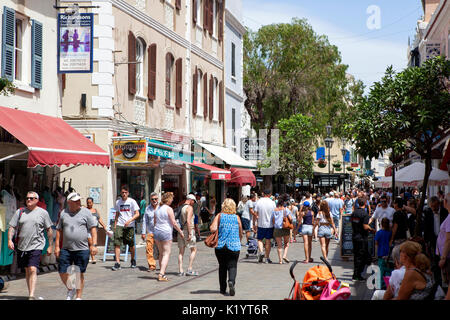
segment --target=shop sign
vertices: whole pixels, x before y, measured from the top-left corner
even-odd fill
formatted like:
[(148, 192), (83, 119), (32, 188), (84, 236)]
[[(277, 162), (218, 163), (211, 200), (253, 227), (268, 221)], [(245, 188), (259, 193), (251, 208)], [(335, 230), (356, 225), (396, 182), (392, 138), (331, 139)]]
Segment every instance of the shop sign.
[(357, 167), (360, 165), (357, 163), (351, 163), (351, 167)]
[(231, 174), (223, 173), (212, 173), (211, 175), (211, 179), (214, 180), (231, 180)]
[(174, 159), (175, 157), (175, 153), (172, 151), (167, 150), (156, 147), (150, 146), (148, 148), (148, 154), (151, 155), (158, 156), (164, 158)]
[[(168, 159), (176, 160), (180, 160), (185, 162), (192, 163), (192, 156), (188, 153), (181, 150), (177, 151), (169, 150), (166, 148), (161, 147), (161, 148), (151, 144), (149, 144), (148, 149), (148, 154), (152, 156), (155, 156)], [(174, 148), (174, 147), (157, 141), (155, 140), (149, 140), (149, 142), (156, 143), (160, 144), (169, 148)]]
[(58, 51), (57, 61), (58, 69), (58, 73), (93, 73), (93, 33), (94, 15), (91, 13), (84, 13), (73, 15), (59, 13), (58, 16), (58, 41), (57, 45)]
[(114, 163), (147, 163), (148, 159), (147, 148), (147, 140), (128, 140), (126, 141), (113, 141), (113, 147)]

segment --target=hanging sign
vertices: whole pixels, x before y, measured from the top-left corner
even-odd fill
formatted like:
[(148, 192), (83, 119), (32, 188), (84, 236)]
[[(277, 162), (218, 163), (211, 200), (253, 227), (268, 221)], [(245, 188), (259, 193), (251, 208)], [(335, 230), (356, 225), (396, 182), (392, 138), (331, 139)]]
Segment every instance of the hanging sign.
[(113, 155), (115, 163), (147, 163), (148, 159), (147, 146), (147, 142), (144, 138), (144, 140), (137, 140), (115, 141), (113, 143)]
[(93, 33), (94, 15), (91, 13), (84, 13), (73, 15), (59, 13), (58, 16), (58, 55), (57, 59), (58, 67), (58, 73), (93, 73)]

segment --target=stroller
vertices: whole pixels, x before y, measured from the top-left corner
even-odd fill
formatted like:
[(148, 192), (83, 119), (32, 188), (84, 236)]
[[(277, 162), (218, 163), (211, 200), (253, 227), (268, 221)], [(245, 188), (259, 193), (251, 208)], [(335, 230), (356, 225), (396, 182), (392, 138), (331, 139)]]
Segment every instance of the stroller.
[(248, 242), (248, 246), (246, 256), (246, 258), (249, 258), (251, 256), (257, 257), (258, 249), (258, 243), (256, 239), (254, 238), (249, 238)]
[(351, 292), (348, 284), (338, 281), (332, 272), (332, 268), (328, 261), (321, 257), (321, 260), (325, 263), (326, 267), (324, 266), (318, 265), (311, 268), (307, 271), (304, 277), (303, 283), (299, 283), (296, 279), (293, 271), (298, 261), (294, 261), (290, 269), (290, 274), (294, 281), (294, 284), (291, 289), (289, 296), (286, 300), (346, 300), (350, 297)]

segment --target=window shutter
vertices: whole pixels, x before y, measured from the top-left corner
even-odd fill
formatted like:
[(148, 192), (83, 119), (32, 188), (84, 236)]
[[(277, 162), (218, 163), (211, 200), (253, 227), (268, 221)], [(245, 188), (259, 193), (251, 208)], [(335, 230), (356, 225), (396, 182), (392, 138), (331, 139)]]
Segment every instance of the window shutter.
[(31, 69), (31, 86), (37, 89), (42, 89), (42, 63), (43, 59), (42, 55), (43, 49), (42, 51), (43, 39), (43, 24), (35, 20), (32, 20), (32, 38), (31, 61), (32, 64)]
[(208, 30), (208, 26), (209, 20), (208, 15), (209, 17), (209, 0), (203, 0), (203, 27), (205, 31)]
[(219, 41), (223, 41), (223, 14), (224, 16), (223, 7), (223, 0), (222, 2), (218, 2), (218, 37)]
[(214, 100), (214, 79), (212, 75), (211, 76), (210, 80), (209, 97), (209, 119), (211, 120), (213, 119), (214, 111), (214, 104), (213, 106)]
[(129, 30), (128, 41), (128, 88), (129, 94), (133, 94), (132, 95), (136, 94), (136, 64), (131, 62), (136, 62), (136, 39), (132, 32), (130, 31)]
[(61, 78), (62, 80), (62, 90), (65, 90), (66, 86), (66, 74), (64, 73)]
[(148, 63), (149, 68), (148, 73), (148, 96), (149, 100), (155, 100), (156, 92), (156, 61), (157, 45), (153, 44), (149, 46), (148, 51), (149, 62)]
[(208, 113), (208, 99), (207, 82), (207, 74), (206, 72), (203, 76), (204, 80), (204, 111), (204, 116), (205, 120), (206, 120)]
[(223, 81), (221, 81), (219, 85), (219, 122), (223, 122), (224, 120), (224, 94)]
[(194, 26), (196, 25), (197, 21), (197, 8), (198, 4), (197, 0), (194, 0), (192, 1), (193, 5), (192, 4), (193, 11), (193, 15), (192, 13), (193, 18), (193, 22)]
[(318, 147), (316, 150), (316, 160), (323, 159), (325, 159), (325, 147)]
[(209, 4), (208, 8), (209, 12), (208, 18), (209, 16), (208, 28), (209, 34), (212, 35), (213, 31), (213, 24), (214, 20), (213, 17), (213, 1), (215, 0), (209, 0)]
[(198, 71), (196, 66), (195, 71), (195, 72), (193, 76), (193, 113), (194, 117), (197, 113), (197, 109), (198, 91)]
[(166, 56), (166, 75), (165, 98), (165, 102), (167, 106), (170, 106), (171, 88), (171, 71), (172, 57), (170, 53), (167, 53)]
[(177, 10), (181, 10), (181, 0), (176, 0), (175, 5)]
[(1, 71), (2, 76), (10, 81), (14, 80), (14, 53), (15, 25), (15, 11), (12, 9), (4, 6), (2, 24), (2, 67)]
[(182, 58), (178, 58), (176, 62), (176, 108), (182, 108)]

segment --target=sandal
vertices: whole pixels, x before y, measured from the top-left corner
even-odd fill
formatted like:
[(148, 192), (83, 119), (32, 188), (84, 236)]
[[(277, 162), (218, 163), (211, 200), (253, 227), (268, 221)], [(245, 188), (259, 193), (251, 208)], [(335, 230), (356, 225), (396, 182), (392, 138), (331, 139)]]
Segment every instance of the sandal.
[(313, 263), (311, 262), (314, 262), (314, 260), (315, 259), (311, 258), (310, 257), (309, 262)]
[(309, 261), (303, 260), (302, 263), (307, 264), (308, 262)]
[(186, 272), (187, 277), (188, 276), (197, 276), (199, 275), (197, 271), (189, 270)]
[(283, 258), (283, 261), (287, 263), (290, 263), (290, 260), (286, 258)]
[(169, 280), (166, 275), (159, 274), (158, 281), (162, 281), (165, 282), (169, 281)]
[(180, 277), (187, 275), (183, 272), (179, 272), (177, 275)]

